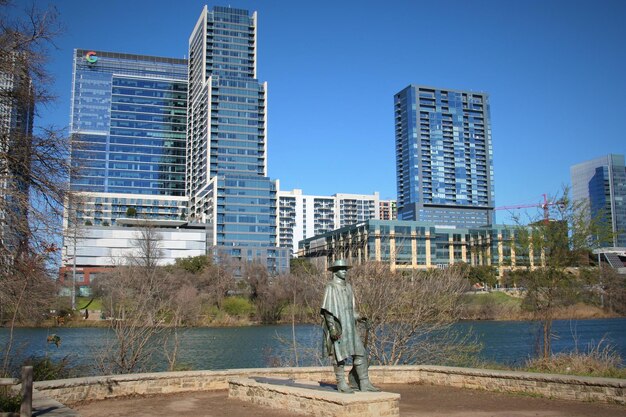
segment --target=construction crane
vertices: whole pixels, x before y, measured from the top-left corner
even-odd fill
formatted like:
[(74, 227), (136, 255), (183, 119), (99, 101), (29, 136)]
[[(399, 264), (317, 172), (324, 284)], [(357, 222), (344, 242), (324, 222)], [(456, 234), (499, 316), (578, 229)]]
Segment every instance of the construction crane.
[(555, 201), (549, 202), (546, 194), (542, 194), (543, 196), (543, 202), (538, 203), (534, 203), (515, 205), (496, 207), (495, 210), (510, 210), (527, 208), (540, 207), (543, 209), (544, 222), (549, 222), (549, 207), (553, 205), (557, 205), (562, 204), (562, 201)]

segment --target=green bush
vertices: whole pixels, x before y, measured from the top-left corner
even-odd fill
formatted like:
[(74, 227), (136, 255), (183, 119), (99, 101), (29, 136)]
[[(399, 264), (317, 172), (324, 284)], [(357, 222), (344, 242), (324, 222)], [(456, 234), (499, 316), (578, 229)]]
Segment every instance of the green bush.
[(21, 404), (21, 395), (15, 394), (6, 388), (4, 387), (0, 389), (0, 412), (19, 412)]
[(72, 365), (71, 367), (69, 355), (57, 360), (54, 360), (47, 356), (32, 356), (24, 362), (24, 366), (33, 366), (33, 381), (44, 381), (49, 380), (64, 379), (72, 376)]
[(254, 305), (248, 300), (242, 297), (226, 297), (223, 302), (223, 310), (228, 314), (232, 316), (241, 317), (246, 317), (253, 313), (255, 309)]

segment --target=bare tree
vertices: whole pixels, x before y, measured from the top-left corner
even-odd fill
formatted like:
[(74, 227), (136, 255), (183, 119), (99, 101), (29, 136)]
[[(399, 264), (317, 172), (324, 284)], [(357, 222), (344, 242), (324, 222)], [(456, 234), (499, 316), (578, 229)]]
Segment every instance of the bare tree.
[(150, 370), (152, 365), (151, 359), (161, 347), (159, 337), (166, 327), (160, 324), (164, 318), (163, 314), (170, 308), (169, 296), (170, 292), (164, 277), (156, 273), (148, 273), (144, 267), (134, 266), (120, 266), (98, 280), (99, 291), (103, 299), (103, 307), (107, 312), (110, 325), (111, 337), (102, 345), (97, 347), (97, 369), (103, 373), (129, 373)]
[(302, 363), (314, 363), (319, 365), (323, 363), (322, 353), (320, 347), (303, 346), (298, 343), (296, 332), (296, 323), (313, 322), (319, 323), (320, 319), (319, 311), (326, 279), (325, 274), (319, 271), (308, 259), (298, 258), (291, 260), (290, 274), (283, 277), (282, 283), (287, 294), (290, 294), (291, 310), (291, 339), (290, 343), (283, 338), (277, 338), (282, 345), (290, 346), (292, 360), (282, 360), (282, 365), (298, 366)]
[(234, 266), (231, 260), (223, 254), (216, 262), (208, 262), (200, 272), (193, 277), (193, 283), (197, 288), (203, 298), (212, 305), (221, 309), (223, 301), (228, 293), (235, 288), (236, 284), (233, 274)]
[(130, 242), (135, 251), (128, 254), (127, 259), (128, 264), (131, 265), (145, 268), (148, 273), (151, 273), (155, 272), (158, 265), (163, 256), (162, 243), (162, 236), (155, 228), (147, 224), (140, 228), (136, 234), (136, 237)]
[[(583, 289), (583, 282), (576, 271), (579, 266), (587, 266), (592, 249), (612, 239), (610, 226), (603, 215), (591, 216), (588, 206), (582, 202), (572, 201), (569, 196), (569, 189), (565, 186), (560, 197), (553, 200), (559, 202), (549, 207), (549, 218), (534, 219), (527, 225), (522, 225), (519, 220), (515, 232), (516, 255), (525, 260), (526, 268), (512, 272), (510, 276), (526, 288), (526, 295), (521, 306), (532, 313), (534, 318), (541, 323), (540, 353), (545, 359), (551, 355), (552, 325), (557, 309), (575, 303)], [(531, 267), (531, 260), (535, 266)]]
[(50, 277), (45, 265), (55, 253), (56, 248), (51, 246), (40, 254), (26, 254), (16, 263), (11, 271), (11, 279), (4, 278), (0, 286), (0, 304), (2, 308), (3, 318), (8, 326), (9, 330), (7, 339), (4, 345), (0, 347), (1, 360), (0, 365), (0, 377), (7, 376), (12, 366), (13, 340), (13, 335), (16, 324), (23, 323), (38, 324), (44, 317), (47, 306), (51, 305), (53, 297), (56, 293), (56, 286)]
[[(39, 128), (33, 122), (39, 108), (55, 99), (48, 89), (52, 82), (46, 68), (48, 48), (60, 30), (55, 9), (39, 10), (34, 6), (28, 8), (21, 18), (9, 19), (9, 1), (2, 0), (0, 4), (0, 120), (0, 321), (8, 321), (12, 331), (14, 325), (28, 317), (39, 317), (55, 292), (48, 266), (56, 255), (55, 237), (59, 235), (63, 205), (68, 196), (67, 181), (72, 170), (68, 160), (70, 140), (60, 130), (53, 127)], [(6, 372), (8, 359), (12, 350), (12, 336), (4, 347), (2, 371)]]
[(248, 262), (243, 265), (242, 272), (248, 283), (250, 291), (250, 298), (255, 304), (257, 308), (257, 313), (262, 323), (275, 323), (281, 320), (282, 313), (289, 303), (291, 293), (287, 290), (288, 280), (286, 276), (270, 277), (266, 267), (259, 262)]
[[(180, 345), (184, 338), (186, 331), (184, 326), (197, 323), (201, 308), (201, 301), (197, 289), (189, 283), (184, 283), (175, 292), (169, 311), (169, 321), (167, 330), (163, 333), (163, 353), (168, 363), (168, 371), (175, 371), (178, 363), (178, 354)], [(175, 276), (170, 275), (170, 280), (177, 280)]]
[(175, 367), (180, 339), (178, 329), (183, 322), (186, 314), (192, 314), (187, 303), (193, 302), (196, 294), (187, 281), (183, 281), (163, 267), (158, 266), (162, 256), (160, 236), (154, 228), (144, 227), (139, 230), (134, 243), (136, 251), (126, 257), (126, 265), (121, 265), (97, 280), (98, 292), (103, 300), (103, 306), (107, 311), (109, 316), (111, 336), (105, 344), (96, 348), (96, 368), (103, 373), (130, 373), (151, 370), (156, 364), (155, 355), (164, 355), (171, 370)]
[(480, 346), (472, 341), (467, 335), (462, 335), (454, 331), (451, 326), (460, 319), (462, 311), (462, 297), (468, 287), (466, 278), (454, 269), (414, 272), (409, 275), (391, 272), (387, 264), (371, 262), (356, 266), (350, 273), (350, 280), (355, 289), (357, 300), (357, 307), (361, 315), (368, 318), (369, 329), (365, 331), (364, 339), (374, 362), (387, 365), (425, 363), (448, 364), (465, 364), (479, 351)]
[[(50, 103), (54, 98), (48, 89), (51, 80), (46, 70), (47, 50), (54, 38), (60, 31), (56, 11), (52, 9), (40, 11), (33, 6), (27, 10), (23, 19), (11, 21), (2, 14), (0, 20), (0, 195), (0, 219), (3, 234), (0, 249), (3, 260), (17, 260), (23, 253), (37, 249), (43, 235), (58, 231), (60, 224), (60, 216), (67, 193), (67, 182), (71, 169), (68, 161), (70, 141), (61, 130), (53, 128), (35, 128), (34, 121), (38, 107)], [(1, 7), (10, 7), (7, 1)]]

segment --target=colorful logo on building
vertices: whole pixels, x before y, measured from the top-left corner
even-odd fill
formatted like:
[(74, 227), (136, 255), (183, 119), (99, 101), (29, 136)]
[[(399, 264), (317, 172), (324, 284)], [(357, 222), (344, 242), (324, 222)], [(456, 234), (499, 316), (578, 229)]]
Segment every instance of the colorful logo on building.
[(95, 51), (90, 51), (86, 53), (85, 58), (85, 59), (88, 63), (93, 64), (97, 62), (98, 58)]

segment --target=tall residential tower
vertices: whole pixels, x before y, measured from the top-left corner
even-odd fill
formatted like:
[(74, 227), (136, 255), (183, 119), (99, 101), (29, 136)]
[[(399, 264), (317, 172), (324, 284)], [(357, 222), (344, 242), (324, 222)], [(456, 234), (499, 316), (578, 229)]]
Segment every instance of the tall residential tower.
[(494, 182), (489, 103), (488, 94), (411, 85), (394, 95), (395, 114), (398, 219), (429, 222), (435, 225), (462, 227), (474, 227), (494, 225)]
[(32, 163), (31, 149), (33, 138), (33, 121), (35, 113), (34, 90), (33, 84), (29, 74), (27, 56), (16, 53), (0, 57), (0, 257), (15, 255), (17, 251), (27, 250), (29, 223), (29, 207), (30, 183), (25, 179), (29, 176), (27, 172)]
[(288, 250), (278, 248), (277, 222), (277, 185), (267, 175), (266, 157), (267, 149), (266, 134), (267, 130), (266, 101), (267, 84), (258, 81), (256, 69), (257, 47), (257, 17), (246, 10), (217, 6), (210, 10), (205, 6), (189, 39), (189, 99), (187, 141), (187, 191), (190, 219), (208, 224), (208, 244), (217, 253), (245, 261), (257, 260), (263, 262), (270, 271), (281, 272), (288, 270)]

